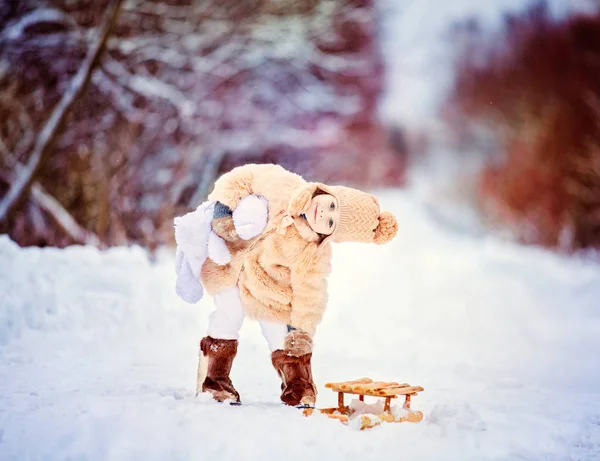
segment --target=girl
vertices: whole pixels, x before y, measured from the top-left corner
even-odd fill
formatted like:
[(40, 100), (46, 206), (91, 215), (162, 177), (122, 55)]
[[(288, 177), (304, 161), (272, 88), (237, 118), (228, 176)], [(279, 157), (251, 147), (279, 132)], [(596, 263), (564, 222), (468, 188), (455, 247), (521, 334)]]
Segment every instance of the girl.
[(217, 401), (231, 400), (239, 404), (240, 397), (228, 376), (237, 351), (239, 331), (246, 316), (258, 320), (271, 352), (272, 363), (282, 380), (281, 401), (291, 406), (314, 406), (317, 392), (311, 373), (312, 339), (321, 320), (327, 303), (327, 277), (331, 269), (331, 242), (371, 242), (382, 244), (391, 240), (397, 233), (397, 220), (388, 212), (380, 213), (379, 203), (373, 196), (355, 189), (309, 182), (277, 165), (262, 165), (250, 164), (234, 169), (217, 180), (208, 201), (213, 212), (211, 224), (212, 232), (222, 239), (228, 256), (211, 258), (211, 248), (201, 267), (200, 280), (215, 302), (216, 309), (210, 316), (207, 334), (200, 343), (197, 392), (210, 392)]

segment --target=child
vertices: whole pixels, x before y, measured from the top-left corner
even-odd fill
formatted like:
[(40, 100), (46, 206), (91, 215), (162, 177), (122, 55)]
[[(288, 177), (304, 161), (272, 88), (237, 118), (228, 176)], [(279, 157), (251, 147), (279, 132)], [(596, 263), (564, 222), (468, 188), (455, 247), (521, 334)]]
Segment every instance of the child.
[[(282, 380), (281, 401), (291, 406), (314, 406), (317, 392), (311, 373), (312, 340), (327, 303), (327, 276), (330, 272), (331, 242), (364, 242), (387, 243), (397, 234), (397, 222), (389, 212), (380, 213), (379, 204), (373, 196), (351, 188), (309, 182), (277, 165), (259, 165), (251, 164), (236, 168), (219, 178), (202, 211), (203, 216), (212, 211), (211, 229), (213, 248), (208, 248), (208, 257), (203, 260), (200, 275), (202, 283), (215, 302), (216, 309), (210, 316), (207, 336), (202, 338), (197, 391), (210, 392), (216, 400), (240, 402), (240, 397), (228, 376), (237, 351), (238, 333), (246, 316), (258, 320), (271, 352), (272, 363)], [(184, 226), (181, 219), (176, 227)]]

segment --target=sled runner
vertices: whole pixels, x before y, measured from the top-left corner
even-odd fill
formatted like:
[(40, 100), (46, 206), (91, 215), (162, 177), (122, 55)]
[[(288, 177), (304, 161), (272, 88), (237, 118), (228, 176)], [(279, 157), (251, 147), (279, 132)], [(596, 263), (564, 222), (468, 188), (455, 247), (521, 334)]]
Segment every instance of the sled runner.
[[(406, 383), (386, 382), (375, 382), (369, 378), (363, 378), (358, 380), (334, 383), (328, 383), (324, 386), (338, 393), (338, 407), (318, 409), (319, 412), (348, 425), (352, 424), (362, 430), (374, 427), (384, 422), (418, 422), (422, 420), (423, 416), (422, 412), (410, 409), (411, 398), (425, 390), (420, 386), (412, 386)], [(349, 407), (344, 404), (344, 394), (359, 395), (359, 402), (353, 401)], [(379, 403), (368, 405), (364, 403), (365, 396), (371, 396), (380, 398)], [(392, 406), (391, 401), (400, 397), (404, 395), (404, 401), (402, 407), (398, 408)], [(307, 417), (313, 413), (313, 409), (305, 409), (304, 413)], [(383, 408), (380, 407), (383, 399)]]

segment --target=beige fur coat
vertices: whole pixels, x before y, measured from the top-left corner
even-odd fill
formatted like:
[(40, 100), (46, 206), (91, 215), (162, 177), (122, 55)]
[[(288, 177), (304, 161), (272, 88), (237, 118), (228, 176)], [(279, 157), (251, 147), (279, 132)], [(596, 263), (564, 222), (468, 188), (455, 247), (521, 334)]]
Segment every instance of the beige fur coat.
[(241, 199), (251, 194), (262, 196), (268, 200), (269, 217), (267, 226), (263, 234), (249, 241), (240, 240), (235, 233), (232, 220), (228, 218), (220, 224), (213, 223), (216, 232), (226, 241), (233, 259), (227, 266), (220, 266), (208, 259), (202, 268), (201, 279), (209, 294), (213, 295), (225, 288), (238, 285), (247, 316), (254, 319), (274, 321), (290, 325), (313, 335), (325, 311), (327, 300), (327, 277), (331, 269), (331, 249), (329, 243), (319, 244), (320, 238), (298, 214), (306, 210), (312, 197), (313, 185), (297, 175), (277, 165), (259, 165), (251, 164), (236, 168), (218, 179), (208, 200), (219, 201), (234, 210)]

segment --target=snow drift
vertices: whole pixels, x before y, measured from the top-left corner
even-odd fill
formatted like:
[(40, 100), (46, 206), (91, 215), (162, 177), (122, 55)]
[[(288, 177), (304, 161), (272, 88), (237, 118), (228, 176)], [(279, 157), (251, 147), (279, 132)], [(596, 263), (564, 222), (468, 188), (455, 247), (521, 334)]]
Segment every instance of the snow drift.
[(198, 345), (212, 307), (209, 298), (192, 307), (175, 297), (174, 253), (165, 249), (152, 264), (140, 248), (118, 248), (102, 253), (90, 248), (46, 249), (20, 249), (5, 236), (0, 237), (0, 460), (9, 460), (250, 459), (355, 459), (400, 457), (420, 460), (599, 459), (600, 450), (600, 376), (596, 352), (600, 349), (600, 267), (583, 258), (566, 259), (536, 248), (524, 248), (492, 237), (461, 234), (441, 225), (407, 192), (380, 193), (382, 206), (394, 212), (401, 226), (396, 240), (385, 246), (349, 244), (335, 246), (329, 308), (315, 338), (314, 375), (319, 388), (318, 407), (335, 406), (336, 396), (324, 387), (325, 382), (367, 377), (405, 381), (425, 387), (412, 405), (426, 415), (420, 424), (384, 425), (362, 434), (320, 415), (305, 419), (299, 411), (279, 405), (279, 383), (257, 324), (247, 320), (242, 331), (239, 353), (231, 374), (245, 404), (241, 407), (223, 406), (193, 395)]

